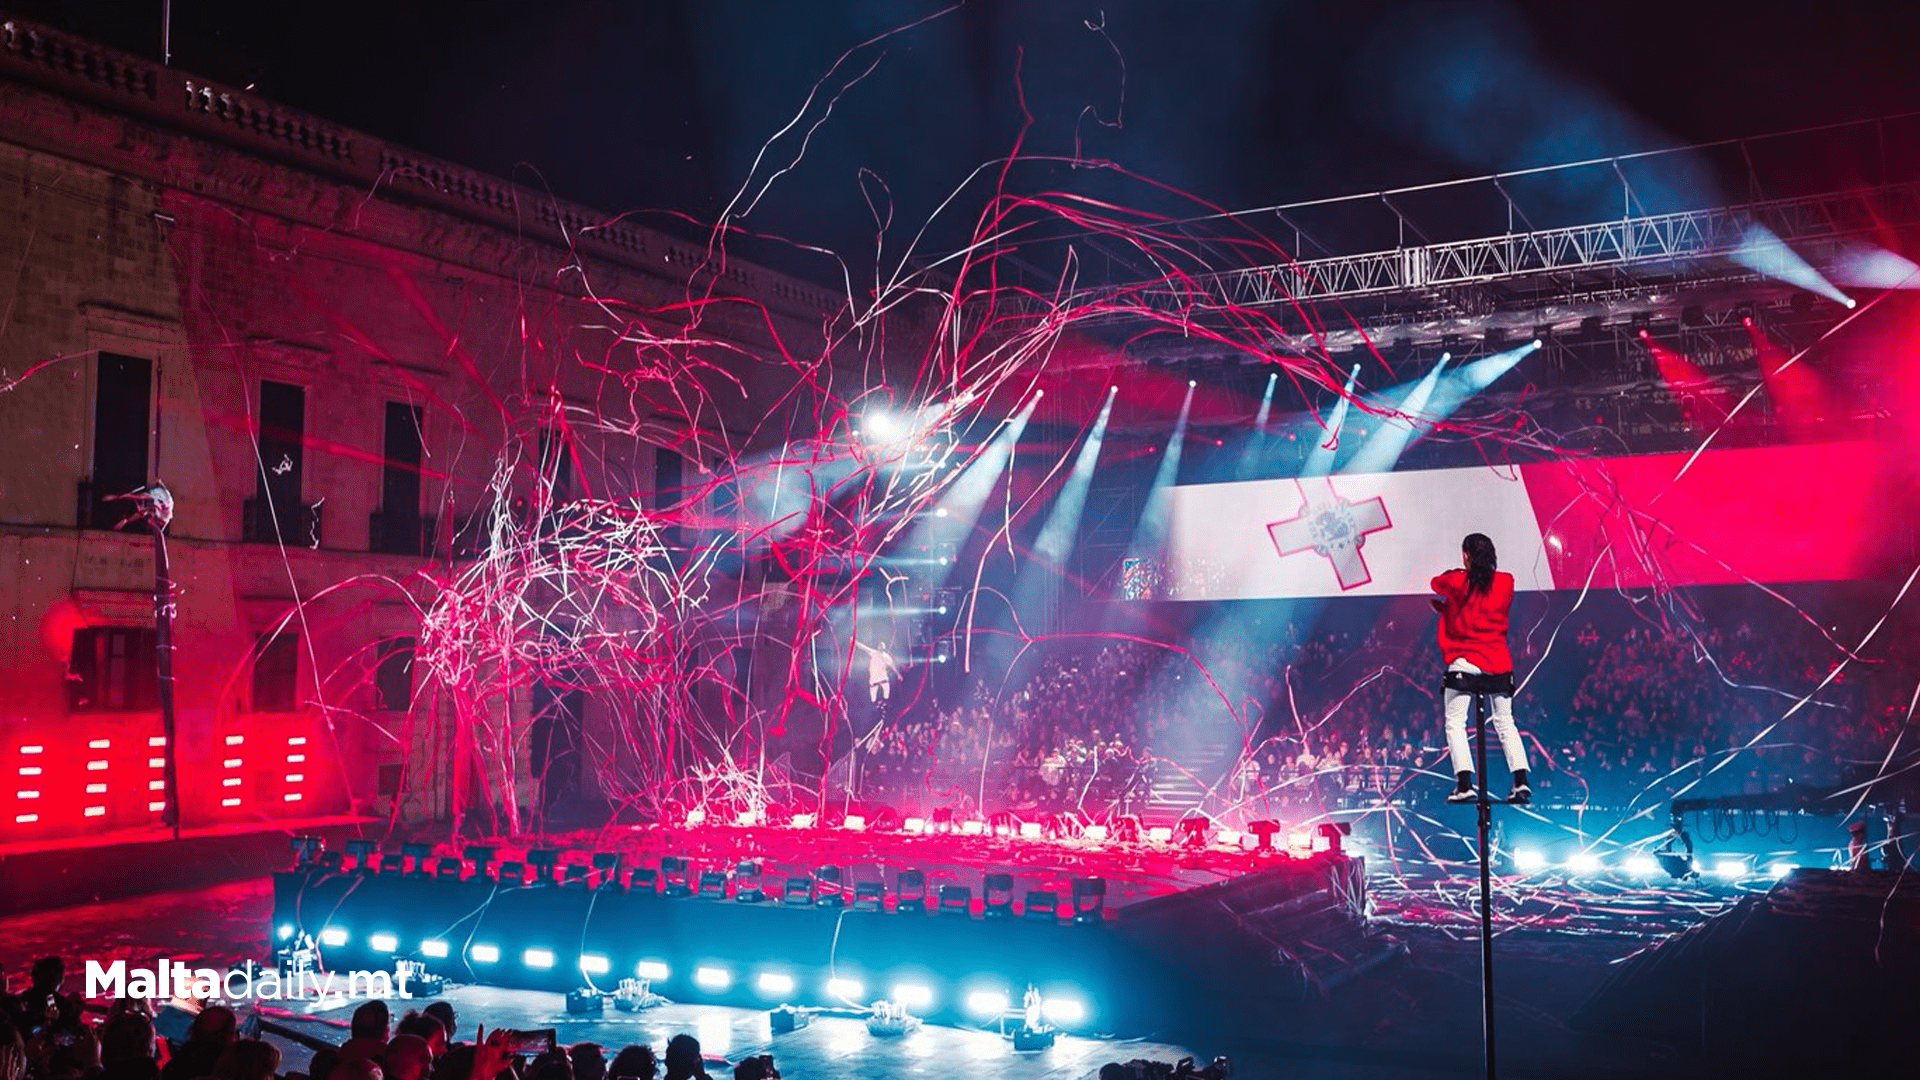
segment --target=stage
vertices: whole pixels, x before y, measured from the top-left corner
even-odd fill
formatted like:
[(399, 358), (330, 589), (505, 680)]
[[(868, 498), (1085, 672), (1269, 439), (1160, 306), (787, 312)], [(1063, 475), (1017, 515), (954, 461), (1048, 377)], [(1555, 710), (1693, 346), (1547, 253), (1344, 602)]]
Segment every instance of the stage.
[[(1065, 1034), (1052, 1050), (1028, 1055), (975, 1026), (928, 1025), (903, 1040), (872, 1037), (858, 1021), (828, 1017), (795, 1034), (771, 1035), (766, 1009), (683, 1002), (634, 1015), (568, 1016), (559, 993), (456, 984), (443, 995), (457, 1007), (462, 1039), (471, 1039), (474, 1025), (556, 1027), (562, 1042), (604, 1039), (610, 1052), (644, 1035), (658, 1051), (671, 1033), (693, 1032), (709, 1051), (737, 1060), (748, 1053), (772, 1052), (784, 1074), (797, 1080), (869, 1080), (875, 1076), (945, 1076), (957, 1060), (982, 1075), (1090, 1080), (1107, 1060), (1231, 1057), (1239, 1078), (1298, 1077), (1310, 1080), (1420, 1080), (1477, 1073), (1476, 946), (1450, 929), (1411, 924), (1395, 931), (1413, 950), (1405, 962), (1376, 969), (1348, 983), (1335, 998), (1293, 1006), (1301, 1030), (1287, 1037), (1258, 1024), (1216, 1034), (1188, 1033), (1175, 1024), (1139, 1040)], [(264, 878), (205, 888), (0, 919), (0, 968), (20, 972), (36, 955), (63, 954), (73, 968), (86, 957), (146, 964), (159, 957), (221, 965), (271, 954), (272, 887)], [(1517, 927), (1502, 933), (1504, 1064), (1520, 1076), (1591, 1077), (1700, 1075), (1669, 1049), (1644, 1042), (1567, 1031), (1564, 1020), (1637, 941)], [(276, 1017), (301, 1032), (339, 1044), (348, 1008), (326, 1010), (298, 1020)], [(298, 1042), (274, 1036), (287, 1071), (301, 1068), (310, 1052)]]
[(890, 999), (940, 1023), (997, 1023), (1035, 989), (1049, 1020), (1065, 1032), (1140, 1035), (1177, 1023), (1198, 1027), (1278, 1022), (1289, 1010), (1405, 953), (1398, 938), (1368, 929), (1364, 862), (1341, 851), (1338, 828), (1305, 834), (1296, 848), (1149, 837), (1130, 842), (1069, 840), (960, 826), (945, 832), (741, 826), (637, 827), (527, 844), (412, 845), (397, 853), (304, 851), (301, 866), (275, 875), (274, 933), (277, 946), (323, 970), (384, 969), (408, 960), (447, 980), (554, 992), (587, 989), (605, 997), (633, 978), (670, 998), (722, 1005), (848, 1009)]

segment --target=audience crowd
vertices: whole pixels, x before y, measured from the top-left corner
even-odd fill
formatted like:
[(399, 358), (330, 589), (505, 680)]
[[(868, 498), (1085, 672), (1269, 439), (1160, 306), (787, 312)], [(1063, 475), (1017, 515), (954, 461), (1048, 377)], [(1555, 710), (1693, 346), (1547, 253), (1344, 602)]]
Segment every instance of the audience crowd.
[(346, 1039), (338, 1046), (281, 1029), (279, 1038), (313, 1051), (306, 1071), (283, 1071), (280, 1044), (242, 1027), (233, 1009), (212, 1003), (191, 1016), (177, 1038), (162, 1038), (145, 1000), (121, 999), (99, 1011), (64, 989), (65, 964), (56, 956), (35, 963), (28, 988), (18, 994), (0, 994), (0, 1080), (465, 1080), (722, 1080), (778, 1080), (771, 1055), (756, 1055), (731, 1065), (703, 1056), (699, 1042), (689, 1034), (674, 1035), (659, 1053), (645, 1043), (626, 1046), (608, 1059), (602, 1046), (592, 1043), (550, 1047), (531, 1053), (516, 1043), (517, 1032), (476, 1028), (471, 1043), (459, 1040), (453, 1007), (443, 1000), (407, 1012), (395, 1022), (385, 1000), (367, 1000), (353, 1012)]
[[(528, 1048), (523, 1033), (475, 1026), (473, 1042), (460, 1041), (452, 1004), (438, 1000), (394, 1019), (386, 1000), (368, 999), (353, 1011), (344, 1041), (337, 1045), (278, 1026), (272, 1039), (260, 1035), (258, 1017), (242, 1023), (234, 1008), (209, 1003), (190, 1017), (171, 1008), (160, 1019), (173, 1035), (163, 1038), (147, 1001), (122, 998), (100, 1008), (65, 990), (65, 965), (59, 957), (44, 957), (33, 965), (29, 985), (17, 995), (0, 988), (0, 1080), (725, 1080), (780, 1080), (772, 1054), (756, 1054), (733, 1063), (705, 1056), (696, 1037), (683, 1033), (672, 1036), (658, 1052), (649, 1044), (630, 1044), (608, 1057), (606, 1048), (591, 1042)], [(1225, 1076), (1224, 1058), (1202, 1070), (1143, 1061), (1105, 1066), (1099, 1076)], [(312, 1051), (305, 1070), (283, 1069), (282, 1043)]]
[[(1206, 805), (1258, 816), (1384, 799), (1430, 802), (1446, 792), (1420, 776), (1445, 777), (1437, 653), (1423, 619), (1384, 617), (1370, 627), (1301, 633), (1293, 624), (1240, 626), (1175, 648), (1128, 639), (1083, 639), (1038, 645), (1016, 692), (995, 695), (976, 682), (959, 700), (920, 707), (882, 725), (860, 758), (860, 794), (917, 809), (1047, 811), (1075, 809), (1094, 816), (1144, 810), (1152, 785), (1184, 772), (1211, 795)], [(1751, 621), (1728, 620), (1729, 630), (1647, 622), (1629, 612), (1613, 620), (1568, 621), (1550, 649), (1521, 630), (1513, 642), (1524, 687), (1515, 709), (1533, 760), (1533, 782), (1540, 800), (1611, 807), (1645, 806), (1679, 794), (1728, 794), (1857, 781), (1874, 774), (1906, 715), (1920, 657), (1902, 649), (1839, 666), (1842, 649), (1809, 623), (1759, 632)]]

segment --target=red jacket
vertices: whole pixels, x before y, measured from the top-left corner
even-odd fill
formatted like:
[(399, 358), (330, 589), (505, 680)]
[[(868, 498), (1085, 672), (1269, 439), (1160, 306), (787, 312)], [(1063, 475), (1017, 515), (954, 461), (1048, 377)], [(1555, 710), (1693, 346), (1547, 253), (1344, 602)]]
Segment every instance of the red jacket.
[(1440, 598), (1436, 605), (1440, 612), (1438, 637), (1443, 663), (1450, 665), (1455, 659), (1465, 659), (1487, 674), (1513, 671), (1513, 662), (1507, 643), (1510, 607), (1514, 592), (1514, 579), (1510, 573), (1495, 571), (1491, 587), (1480, 593), (1469, 596), (1465, 569), (1452, 569), (1432, 578), (1431, 588)]

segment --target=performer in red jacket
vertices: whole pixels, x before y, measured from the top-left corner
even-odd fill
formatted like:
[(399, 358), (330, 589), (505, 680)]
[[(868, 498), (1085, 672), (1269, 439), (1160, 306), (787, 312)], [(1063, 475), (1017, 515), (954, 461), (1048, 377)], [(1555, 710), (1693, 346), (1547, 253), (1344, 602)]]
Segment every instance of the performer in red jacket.
[[(1507, 644), (1509, 610), (1514, 592), (1513, 575), (1498, 571), (1495, 546), (1489, 537), (1475, 532), (1463, 539), (1462, 568), (1449, 570), (1432, 579), (1433, 607), (1440, 613), (1438, 641), (1448, 671), (1472, 674), (1511, 674), (1514, 665)], [(1472, 694), (1448, 687), (1443, 692), (1446, 737), (1457, 784), (1447, 801), (1466, 802), (1475, 799), (1473, 761), (1465, 731)], [(1511, 693), (1492, 695), (1491, 720), (1514, 778), (1508, 802), (1527, 803), (1531, 797), (1525, 748), (1513, 721)]]

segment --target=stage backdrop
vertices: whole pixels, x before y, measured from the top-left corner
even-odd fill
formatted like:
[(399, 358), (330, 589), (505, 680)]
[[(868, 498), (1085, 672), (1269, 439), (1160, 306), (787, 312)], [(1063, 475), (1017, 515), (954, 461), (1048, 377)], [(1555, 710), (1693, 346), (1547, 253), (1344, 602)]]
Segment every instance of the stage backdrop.
[(1869, 443), (1834, 443), (1678, 454), (1564, 460), (1533, 464), (1176, 486), (1172, 490), (1167, 556), (1151, 599), (1205, 600), (1425, 593), (1434, 574), (1457, 564), (1460, 540), (1471, 531), (1487, 533), (1520, 590), (1855, 579), (1869, 575), (1894, 544), (1888, 530), (1906, 493), (1887, 468), (1887, 446)]

